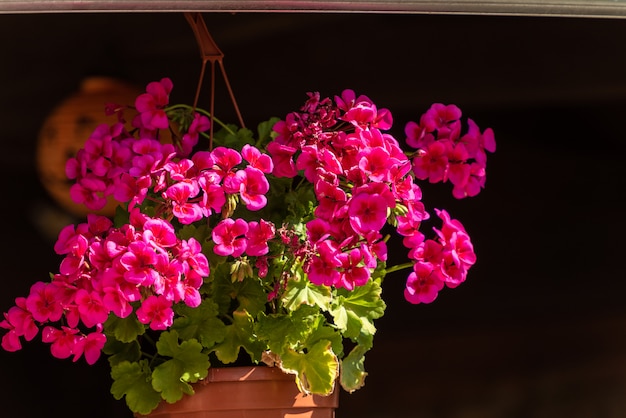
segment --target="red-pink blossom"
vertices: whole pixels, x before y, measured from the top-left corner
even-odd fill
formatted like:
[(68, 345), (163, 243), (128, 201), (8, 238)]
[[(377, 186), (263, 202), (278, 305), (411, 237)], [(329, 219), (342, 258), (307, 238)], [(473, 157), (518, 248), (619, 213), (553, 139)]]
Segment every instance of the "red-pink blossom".
[(282, 144), (275, 140), (271, 142), (267, 145), (267, 151), (272, 157), (274, 167), (272, 174), (277, 177), (286, 177), (290, 178), (295, 176), (297, 172), (293, 158), (297, 150), (297, 149), (286, 144)]
[(345, 288), (349, 290), (353, 290), (355, 286), (361, 286), (367, 283), (370, 277), (370, 273), (363, 263), (363, 256), (361, 250), (357, 248), (355, 248), (347, 252), (340, 253), (336, 256), (340, 263), (341, 270), (340, 273), (340, 277), (335, 286)]
[(103, 348), (106, 342), (106, 336), (99, 330), (87, 334), (86, 336), (80, 336), (76, 338), (73, 348), (73, 353), (74, 357), (72, 361), (76, 362), (83, 355), (88, 364), (92, 365), (96, 363), (100, 356)]
[(130, 283), (145, 286), (151, 286), (158, 278), (158, 273), (153, 269), (153, 265), (156, 264), (158, 256), (150, 245), (140, 241), (135, 241), (130, 243), (127, 250), (119, 259), (119, 263), (124, 269), (124, 279)]
[(104, 323), (108, 317), (109, 311), (105, 306), (99, 293), (94, 291), (90, 292), (84, 289), (79, 289), (76, 293), (74, 300), (74, 302), (77, 306), (81, 321), (89, 328), (94, 327), (95, 325)]
[(423, 180), (428, 179), (430, 183), (436, 183), (445, 180), (448, 163), (447, 148), (444, 143), (438, 141), (430, 144), (427, 148), (420, 151), (413, 159), (413, 171), (418, 179)]
[(248, 225), (246, 221), (240, 218), (235, 219), (231, 218), (227, 218), (219, 222), (212, 232), (212, 237), (215, 244), (214, 251), (217, 255), (226, 256), (231, 255), (234, 257), (239, 257), (246, 250), (247, 244), (247, 240), (244, 236), (248, 230)]
[(446, 105), (439, 103), (434, 103), (422, 117), (419, 124), (428, 132), (437, 131), (438, 139), (447, 138), (457, 138), (461, 128), (460, 120), (462, 113), (460, 109), (455, 105)]
[(192, 181), (182, 181), (172, 185), (163, 193), (163, 197), (171, 201), (173, 215), (183, 224), (187, 225), (199, 220), (203, 217), (203, 212), (200, 206), (196, 202), (190, 201), (198, 195), (200, 189), (197, 183)]
[(404, 293), (405, 299), (409, 302), (414, 304), (425, 303), (430, 303), (435, 300), (439, 291), (443, 288), (444, 283), (437, 269), (430, 263), (425, 263), (419, 262), (414, 265), (414, 270), (408, 277)]
[(73, 353), (75, 344), (80, 330), (63, 326), (60, 330), (51, 326), (46, 326), (42, 332), (42, 341), (46, 343), (51, 343), (51, 348), (50, 346), (51, 353), (55, 358), (64, 359), (70, 357)]
[(256, 147), (247, 144), (243, 146), (241, 153), (242, 157), (253, 167), (265, 173), (271, 173), (273, 170), (273, 162), (269, 155), (261, 153)]
[(319, 253), (311, 258), (308, 268), (308, 277), (311, 283), (318, 285), (332, 286), (340, 280), (340, 274), (337, 268), (341, 266), (341, 262), (337, 257), (337, 250), (330, 240), (325, 240), (317, 244), (316, 248)]
[(59, 290), (53, 283), (36, 282), (31, 286), (29, 295), (26, 299), (25, 304), (26, 307), (36, 321), (43, 323), (44, 322), (50, 321), (54, 322), (59, 320), (63, 313), (63, 307), (60, 302), (58, 295), (59, 295)]
[(275, 237), (275, 227), (273, 223), (261, 219), (259, 222), (253, 221), (248, 224), (248, 230), (246, 234), (248, 241), (246, 253), (251, 256), (261, 256), (267, 254), (269, 251), (268, 241)]
[(146, 298), (142, 303), (140, 308), (137, 309), (136, 314), (139, 321), (143, 324), (149, 324), (149, 327), (153, 330), (164, 330), (172, 325), (174, 313), (172, 309), (172, 302), (163, 296), (161, 295), (158, 296), (152, 295)]
[(169, 121), (163, 108), (169, 103), (169, 95), (172, 89), (173, 85), (169, 78), (164, 78), (157, 82), (152, 82), (148, 84), (146, 90), (147, 92), (138, 96), (135, 102), (135, 107), (139, 113), (138, 118), (139, 126), (148, 130), (163, 129), (167, 129), (169, 125)]
[(385, 198), (379, 194), (375, 193), (360, 193), (350, 198), (348, 212), (351, 226), (357, 232), (363, 235), (371, 231), (379, 231), (384, 225), (387, 219), (389, 207)]
[(261, 209), (267, 204), (267, 199), (265, 195), (269, 190), (269, 184), (262, 171), (251, 166), (247, 166), (244, 170), (241, 170), (236, 173), (236, 177), (240, 180), (239, 185), (239, 194), (241, 199), (249, 210), (256, 211)]

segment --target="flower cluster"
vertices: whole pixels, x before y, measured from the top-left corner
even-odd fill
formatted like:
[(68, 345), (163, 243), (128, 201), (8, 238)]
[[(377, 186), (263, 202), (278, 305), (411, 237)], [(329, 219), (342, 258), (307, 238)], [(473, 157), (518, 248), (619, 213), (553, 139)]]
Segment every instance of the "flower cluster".
[[(409, 122), (406, 128), (407, 144), (418, 149), (411, 161), (394, 137), (384, 132), (392, 127), (391, 111), (379, 108), (366, 96), (357, 97), (352, 90), (346, 90), (332, 102), (329, 98), (321, 100), (318, 93), (312, 94), (300, 112), (293, 112), (273, 127), (279, 135), (266, 147), (276, 163), (275, 176), (295, 177), (299, 172), (313, 185), (317, 201), (313, 219), (307, 223), (308, 239), (314, 253), (306, 270), (311, 281), (316, 284), (352, 289), (367, 282), (378, 263), (386, 261), (387, 248), (382, 233), (383, 228), (391, 219), (409, 251), (408, 256), (414, 261), (413, 270), (407, 281), (405, 296), (411, 303), (432, 302), (444, 285), (455, 287), (465, 280), (468, 269), (476, 259), (469, 236), (459, 221), (451, 220), (446, 211), (436, 211), (443, 222), (443, 229), (437, 231), (436, 238), (427, 240), (419, 230), (421, 223), (429, 217), (421, 201), (422, 193), (413, 176), (438, 182), (449, 178), (454, 185), (454, 195), (459, 198), (476, 194), (485, 185), (486, 151), (496, 151), (492, 129), (487, 129), (482, 135), (475, 123), (469, 120), (470, 131), (461, 137), (461, 111), (455, 106), (433, 105), (421, 119), (420, 124)], [(431, 148), (441, 147), (443, 152), (434, 163)]]
[(487, 158), (486, 151), (495, 152), (496, 145), (492, 129), (486, 129), (483, 133), (472, 119), (468, 119), (468, 131), (461, 136), (461, 111), (456, 105), (445, 105), (436, 103), (421, 118), (419, 124), (412, 121), (407, 123), (405, 129), (406, 143), (410, 146), (419, 150), (419, 157), (414, 159), (413, 170), (417, 178), (435, 183), (449, 180), (454, 185), (453, 194), (456, 198), (460, 198), (477, 195), (484, 186), (486, 178), (486, 164)]
[[(52, 356), (95, 363), (103, 353), (109, 355), (115, 397), (126, 399), (133, 412), (148, 413), (163, 399), (173, 403), (192, 390), (190, 384), (205, 377), (211, 364), (230, 364), (244, 351), (252, 362), (274, 363), (295, 376), (302, 392), (328, 394), (337, 380), (349, 392), (362, 386), (366, 374), (363, 368), (364, 355), (373, 345), (374, 321), (385, 313), (380, 284), (387, 273), (410, 267), (404, 297), (411, 303), (431, 303), (444, 286), (455, 287), (464, 281), (476, 258), (470, 238), (462, 224), (443, 210), (435, 210), (443, 225), (428, 239), (419, 229), (428, 216), (416, 179), (452, 182), (454, 197), (475, 196), (484, 185), (486, 153), (496, 150), (492, 130), (481, 132), (471, 119), (468, 132), (461, 136), (460, 110), (454, 106), (433, 105), (418, 122), (406, 125), (406, 143), (416, 150), (406, 152), (388, 131), (392, 128), (392, 113), (348, 89), (331, 100), (312, 92), (303, 107), (282, 120), (272, 119), (259, 125), (257, 139), (249, 130), (222, 123), (203, 110), (184, 105), (169, 105), (172, 81), (166, 78), (149, 84), (132, 106), (107, 104), (107, 112), (118, 117), (112, 124), (98, 126), (66, 168), (74, 200), (97, 212), (112, 198), (120, 204), (114, 219), (89, 214), (85, 223), (65, 227), (53, 248), (63, 259), (48, 283), (38, 282), (4, 314), (2, 347), (10, 352), (21, 349), (21, 339), (32, 340), (42, 327), (42, 341), (51, 344)], [(407, 250), (409, 262), (398, 266), (387, 266), (387, 228), (394, 228)], [(206, 136), (212, 120), (221, 126), (214, 139), (219, 147), (197, 150), (200, 138)]]

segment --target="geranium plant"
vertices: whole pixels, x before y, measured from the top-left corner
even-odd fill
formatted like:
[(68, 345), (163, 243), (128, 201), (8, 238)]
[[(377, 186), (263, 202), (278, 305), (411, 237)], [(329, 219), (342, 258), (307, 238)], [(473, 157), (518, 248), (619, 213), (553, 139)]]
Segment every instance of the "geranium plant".
[[(83, 223), (63, 228), (53, 249), (61, 256), (60, 269), (47, 280), (33, 284), (28, 295), (17, 299), (4, 315), (2, 348), (13, 352), (40, 333), (54, 357), (97, 362), (103, 352), (110, 362), (114, 398), (124, 398), (132, 411), (146, 415), (162, 401), (175, 402), (194, 391), (191, 384), (206, 377), (209, 368), (248, 361), (276, 366), (293, 375), (302, 393), (330, 394), (338, 384), (350, 393), (365, 384), (364, 355), (372, 348), (376, 321), (386, 309), (380, 291), (385, 274), (407, 268), (405, 297), (409, 303), (431, 303), (442, 288), (461, 285), (476, 258), (470, 238), (462, 224), (443, 210), (434, 210), (441, 224), (427, 237), (419, 228), (429, 216), (417, 181), (451, 182), (455, 198), (477, 195), (485, 183), (486, 152), (496, 151), (492, 129), (481, 131), (472, 120), (462, 123), (460, 110), (454, 105), (435, 104), (417, 121), (407, 123), (402, 144), (390, 134), (392, 113), (348, 89), (330, 99), (311, 92), (301, 110), (259, 124), (257, 132), (221, 122), (202, 109), (184, 104), (168, 104), (173, 82), (166, 78), (149, 84), (132, 106), (109, 104), (105, 109), (113, 118), (112, 124), (98, 126), (66, 168), (74, 200), (97, 212), (110, 198), (120, 202), (114, 218), (90, 214)], [(406, 264), (387, 266), (387, 240), (395, 235), (407, 249)]]

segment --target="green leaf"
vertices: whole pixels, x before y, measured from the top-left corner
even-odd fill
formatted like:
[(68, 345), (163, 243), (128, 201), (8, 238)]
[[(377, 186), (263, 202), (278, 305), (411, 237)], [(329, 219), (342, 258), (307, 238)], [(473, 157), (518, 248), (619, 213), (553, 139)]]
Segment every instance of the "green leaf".
[(282, 363), (281, 368), (288, 373), (296, 374), (296, 382), (301, 392), (308, 394), (314, 394), (327, 395), (332, 393), (338, 375), (339, 365), (338, 359), (332, 349), (331, 341), (320, 340), (305, 353), (300, 353), (289, 349), (282, 357)]
[(364, 386), (367, 373), (364, 367), (365, 355), (371, 348), (373, 344), (373, 335), (362, 335), (358, 338), (359, 342), (341, 362), (341, 371), (340, 383), (344, 390), (351, 393)]
[(259, 315), (257, 324), (255, 330), (259, 339), (266, 341), (270, 350), (275, 353), (281, 355), (285, 350), (289, 349), (302, 350), (304, 341), (305, 342), (310, 334), (316, 317), (320, 315), (318, 309), (303, 304), (300, 308), (292, 312), (288, 315), (281, 314)]
[(324, 315), (318, 312), (315, 322), (311, 327), (311, 331), (305, 343), (308, 350), (319, 341), (323, 340), (331, 342), (333, 352), (340, 358), (343, 354), (343, 339), (341, 335), (334, 326), (328, 324)]
[(139, 342), (135, 341), (128, 343), (124, 343), (112, 338), (108, 338), (102, 351), (109, 356), (108, 361), (111, 366), (114, 366), (124, 361), (135, 362), (141, 358), (141, 348)]
[(220, 312), (224, 313), (226, 309), (230, 307), (234, 298), (238, 303), (235, 309), (244, 309), (254, 316), (265, 309), (265, 305), (267, 301), (267, 294), (262, 284), (258, 278), (254, 277), (247, 277), (240, 281), (233, 282), (230, 275), (230, 271), (220, 267), (219, 276), (214, 278), (213, 288), (214, 294), (214, 298), (220, 305)]
[(263, 287), (263, 286), (259, 279), (255, 277), (248, 277), (241, 281), (234, 282), (235, 297), (239, 303), (239, 309), (244, 309), (252, 315), (255, 316), (260, 312), (264, 311), (267, 300), (267, 294)]
[(299, 187), (295, 190), (290, 191), (283, 196), (284, 201), (289, 210), (290, 214), (286, 216), (284, 221), (288, 222), (294, 225), (301, 225), (303, 229), (307, 218), (310, 217), (317, 205), (317, 201), (313, 186), (312, 184), (307, 184)]
[(214, 143), (217, 145), (235, 149), (240, 152), (245, 144), (253, 144), (255, 143), (252, 130), (245, 128), (240, 128), (233, 124), (229, 124), (226, 126), (230, 129), (221, 129), (214, 133)]
[(151, 374), (147, 359), (132, 363), (127, 361), (119, 363), (111, 368), (111, 376), (113, 380), (111, 391), (115, 399), (119, 400), (125, 397), (126, 403), (132, 412), (146, 415), (159, 405), (162, 399), (160, 394), (153, 389), (151, 382)]
[(224, 340), (215, 346), (213, 350), (220, 361), (226, 364), (232, 363), (237, 360), (241, 347), (248, 353), (254, 362), (260, 361), (262, 354), (268, 347), (256, 337), (254, 330), (254, 320), (247, 311), (238, 310), (233, 313), (233, 323), (227, 326), (226, 333)]
[(202, 345), (197, 341), (193, 339), (184, 341), (179, 344), (177, 331), (172, 331), (162, 333), (157, 343), (157, 349), (160, 356), (172, 357), (155, 368), (152, 374), (152, 386), (156, 391), (161, 392), (161, 396), (168, 402), (172, 403), (181, 399), (184, 394), (193, 394), (193, 390), (189, 383), (193, 383), (205, 377), (208, 373), (208, 369), (210, 366), (208, 355), (202, 352)]
[(129, 212), (126, 208), (127, 204), (122, 204), (124, 205), (118, 205), (115, 209), (114, 220), (113, 218), (114, 227), (119, 228), (129, 223)]
[(141, 323), (140, 323), (135, 314), (128, 315), (126, 318), (121, 318), (113, 314), (110, 314), (107, 320), (104, 324), (104, 330), (107, 335), (112, 336), (119, 341), (127, 343), (137, 340), (137, 337), (144, 334), (145, 330), (145, 326)]
[(257, 148), (261, 148), (264, 145), (270, 142), (271, 138), (271, 135), (273, 131), (273, 127), (280, 119), (277, 117), (273, 117), (268, 120), (260, 123), (257, 128), (258, 135), (258, 139), (256, 145)]
[(218, 305), (206, 299), (197, 307), (193, 308), (186, 305), (176, 305), (175, 309), (178, 316), (174, 321), (172, 329), (177, 331), (181, 339), (186, 340), (196, 339), (201, 343), (203, 347), (210, 348), (217, 343), (223, 341), (226, 331), (226, 325), (218, 317)]
[(336, 297), (330, 309), (335, 324), (343, 333), (348, 338), (355, 339), (362, 333), (373, 335), (376, 331), (373, 320), (383, 316), (386, 306), (381, 297), (382, 290), (380, 285), (377, 281), (371, 280), (367, 284), (357, 287), (351, 291), (344, 289), (338, 289)]
[(312, 306), (316, 306), (325, 311), (329, 309), (329, 303), (331, 295), (331, 291), (329, 287), (325, 286), (318, 286), (311, 283), (310, 281), (297, 278), (295, 278), (288, 281), (286, 291), (283, 296), (283, 303), (285, 308), (293, 311), (303, 304)]

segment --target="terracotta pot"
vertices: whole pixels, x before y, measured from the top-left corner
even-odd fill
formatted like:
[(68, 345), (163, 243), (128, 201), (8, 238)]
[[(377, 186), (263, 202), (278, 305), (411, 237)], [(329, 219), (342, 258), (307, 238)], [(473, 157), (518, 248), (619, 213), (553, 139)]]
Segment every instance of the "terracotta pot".
[(305, 396), (298, 390), (293, 376), (285, 374), (276, 367), (239, 367), (211, 368), (206, 379), (194, 386), (195, 394), (191, 396), (186, 396), (179, 402), (172, 404), (163, 402), (147, 417), (170, 418), (333, 418), (338, 404), (338, 389), (328, 397), (315, 395)]

